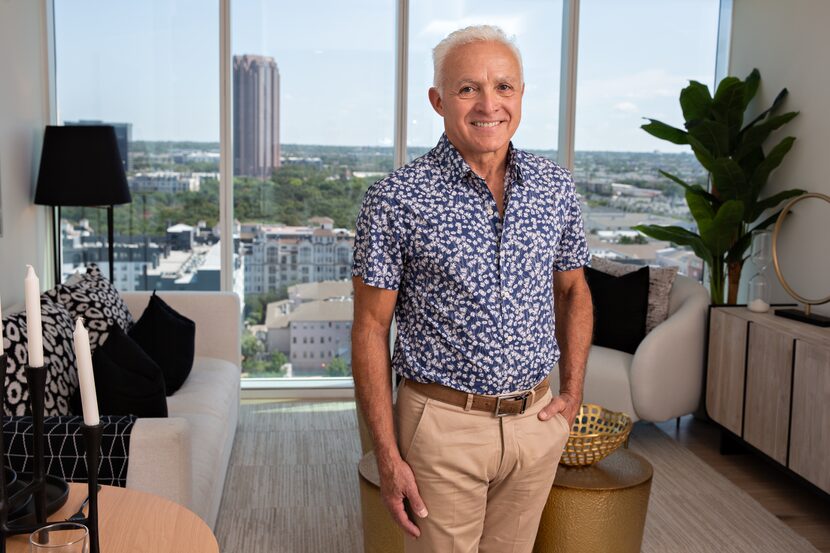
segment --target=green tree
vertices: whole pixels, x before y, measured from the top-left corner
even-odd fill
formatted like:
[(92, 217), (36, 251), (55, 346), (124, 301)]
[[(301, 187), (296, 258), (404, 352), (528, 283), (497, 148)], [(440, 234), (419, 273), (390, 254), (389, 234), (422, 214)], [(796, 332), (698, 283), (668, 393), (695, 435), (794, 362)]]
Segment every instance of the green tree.
[(269, 368), (267, 369), (271, 372), (278, 372), (284, 375), (285, 371), (282, 367), (288, 362), (288, 358), (283, 352), (279, 351), (275, 351), (270, 354), (269, 363), (268, 362)]
[(352, 376), (351, 368), (340, 356), (335, 356), (326, 368), (326, 375), (332, 377)]
[(243, 358), (242, 369), (248, 372), (255, 372), (264, 370), (264, 366), (259, 359), (260, 354), (265, 351), (264, 344), (255, 336), (246, 329), (241, 339), (241, 346)]

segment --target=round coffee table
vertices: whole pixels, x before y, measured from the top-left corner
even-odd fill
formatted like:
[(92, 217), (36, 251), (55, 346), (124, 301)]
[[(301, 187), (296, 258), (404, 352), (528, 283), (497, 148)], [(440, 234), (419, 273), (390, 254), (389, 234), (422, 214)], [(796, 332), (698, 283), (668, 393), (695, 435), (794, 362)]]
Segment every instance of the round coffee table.
[[(210, 529), (202, 519), (184, 507), (159, 496), (126, 488), (102, 486), (98, 495), (100, 546), (102, 553), (219, 553), (218, 544)], [(62, 521), (74, 514), (87, 496), (88, 484), (71, 483), (69, 497), (64, 507), (50, 517), (50, 521)], [(29, 553), (29, 534), (10, 537), (7, 541), (7, 553)]]

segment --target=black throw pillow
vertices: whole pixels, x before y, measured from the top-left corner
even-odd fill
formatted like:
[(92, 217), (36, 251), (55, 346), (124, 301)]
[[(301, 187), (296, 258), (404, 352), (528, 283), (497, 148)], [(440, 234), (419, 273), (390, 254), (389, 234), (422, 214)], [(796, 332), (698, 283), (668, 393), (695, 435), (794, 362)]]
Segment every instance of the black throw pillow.
[(591, 291), (594, 307), (594, 331), (593, 344), (634, 354), (638, 345), (645, 336), (649, 286), (649, 270), (647, 266), (639, 270), (617, 277), (586, 267), (585, 272), (587, 282)]
[[(160, 367), (144, 352), (140, 346), (117, 325), (113, 325), (108, 331), (108, 336), (104, 344), (97, 348), (92, 358), (99, 412), (102, 415), (134, 415), (138, 417), (168, 417), (164, 378)], [(83, 413), (79, 391), (73, 398), (73, 411), (78, 414)]]
[(195, 323), (177, 312), (153, 292), (148, 305), (141, 317), (130, 330), (129, 334), (160, 367), (164, 376), (167, 394), (172, 396), (183, 384), (189, 375), (193, 365), (195, 353)]

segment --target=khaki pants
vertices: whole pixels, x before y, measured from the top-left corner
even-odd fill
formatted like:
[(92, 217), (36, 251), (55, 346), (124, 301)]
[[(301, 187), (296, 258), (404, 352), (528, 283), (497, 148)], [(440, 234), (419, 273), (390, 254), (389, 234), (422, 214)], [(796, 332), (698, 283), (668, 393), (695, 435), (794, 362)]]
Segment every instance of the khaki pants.
[(540, 421), (536, 415), (552, 398), (549, 390), (523, 414), (498, 418), (489, 413), (465, 409), (431, 399), (403, 384), (398, 393), (396, 405), (396, 420), (398, 443), (402, 455), (414, 472), (419, 491), (429, 512), (427, 519), (414, 518), (421, 531), (420, 538), (405, 537), (405, 552), (413, 553), (531, 553), (543, 508), (549, 495), (561, 454), (569, 434), (568, 422), (559, 414), (546, 421)]

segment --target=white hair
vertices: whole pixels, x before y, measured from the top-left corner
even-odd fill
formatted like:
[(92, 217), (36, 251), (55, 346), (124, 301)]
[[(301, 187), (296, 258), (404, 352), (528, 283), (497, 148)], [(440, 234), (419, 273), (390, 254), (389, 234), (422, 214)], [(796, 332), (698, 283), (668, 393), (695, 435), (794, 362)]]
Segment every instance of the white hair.
[(501, 28), (491, 25), (477, 25), (466, 27), (453, 32), (436, 45), (433, 51), (434, 77), (433, 86), (441, 90), (443, 82), (444, 63), (449, 54), (457, 47), (476, 42), (498, 42), (508, 47), (516, 57), (520, 70), (520, 76), (523, 81), (523, 71), (521, 54), (515, 42), (515, 37), (508, 37)]

